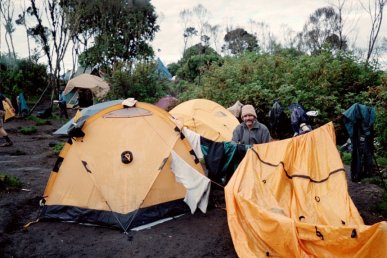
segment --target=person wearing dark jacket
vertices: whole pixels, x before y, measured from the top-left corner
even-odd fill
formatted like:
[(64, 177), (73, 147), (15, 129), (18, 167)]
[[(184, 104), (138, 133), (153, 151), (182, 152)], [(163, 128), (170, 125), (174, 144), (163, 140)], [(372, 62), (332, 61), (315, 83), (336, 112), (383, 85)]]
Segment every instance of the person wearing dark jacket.
[(9, 105), (14, 113), (15, 111), (15, 110), (12, 105), (11, 101), (1, 93), (1, 88), (0, 91), (0, 136), (2, 136), (5, 140), (6, 142), (0, 145), (0, 147), (5, 147), (14, 145), (13, 144), (13, 143), (8, 136), (8, 135), (3, 126), (4, 119), (5, 113), (5, 109), (3, 103), (3, 101), (6, 101)]
[(271, 139), (270, 133), (267, 127), (263, 124), (258, 122), (256, 113), (255, 108), (251, 105), (243, 105), (241, 112), (241, 117), (243, 122), (234, 129), (233, 134), (232, 141), (233, 141), (239, 144), (251, 144), (249, 145), (255, 144), (266, 143), (270, 141)]

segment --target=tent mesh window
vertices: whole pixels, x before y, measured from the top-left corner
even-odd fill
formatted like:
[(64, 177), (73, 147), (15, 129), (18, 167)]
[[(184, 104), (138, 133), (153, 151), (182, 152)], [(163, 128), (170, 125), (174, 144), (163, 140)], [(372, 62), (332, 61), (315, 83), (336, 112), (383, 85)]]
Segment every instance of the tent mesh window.
[(110, 112), (103, 116), (106, 118), (127, 118), (143, 116), (149, 116), (153, 114), (149, 111), (141, 108), (131, 107), (133, 108), (128, 108), (117, 110)]

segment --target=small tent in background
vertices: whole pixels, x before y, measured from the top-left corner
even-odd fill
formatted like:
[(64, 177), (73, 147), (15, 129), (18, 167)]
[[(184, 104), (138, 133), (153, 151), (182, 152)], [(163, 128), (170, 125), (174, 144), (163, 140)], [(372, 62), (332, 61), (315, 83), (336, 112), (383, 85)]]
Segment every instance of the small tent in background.
[[(197, 207), (205, 212), (208, 199), (210, 183), (197, 159), (192, 154), (192, 149), (174, 122), (172, 117), (165, 111), (153, 105), (130, 100), (126, 100), (121, 103), (108, 106), (85, 119), (80, 118), (74, 122), (82, 121), (83, 125), (77, 128), (69, 133), (70, 139), (61, 152), (48, 181), (44, 194), (44, 205), (40, 219), (72, 221), (105, 225), (120, 228), (125, 231), (131, 228), (188, 211), (194, 212)], [(186, 176), (190, 176), (190, 180), (186, 181)]]
[[(91, 91), (92, 96), (87, 97), (86, 95), (85, 97), (89, 98), (91, 97), (97, 100), (103, 99), (108, 93), (110, 89), (110, 85), (105, 81), (101, 78), (97, 76), (89, 74), (82, 74), (69, 80), (63, 92), (64, 97), (68, 106), (68, 107), (72, 107), (78, 103), (80, 95), (82, 96), (81, 91)], [(88, 106), (90, 105), (85, 105)]]
[(235, 116), (225, 108), (217, 103), (206, 99), (194, 99), (182, 103), (178, 105), (170, 111), (170, 114), (183, 123), (184, 126), (204, 137), (210, 140), (219, 142), (224, 141), (231, 141), (233, 131), (239, 123)]
[(172, 76), (168, 69), (159, 58), (157, 58), (156, 63), (156, 71), (160, 78), (161, 77), (170, 80), (172, 80)]
[(73, 76), (74, 75), (72, 70), (67, 70), (65, 73), (60, 76), (60, 79), (64, 81), (66, 81), (70, 80)]
[(77, 77), (78, 76), (82, 74), (87, 74), (98, 75), (99, 73), (99, 65), (96, 65), (92, 67), (90, 66), (85, 67), (83, 66), (78, 66), (78, 67), (74, 73), (72, 74), (71, 78)]
[(178, 101), (175, 97), (171, 96), (166, 96), (161, 98), (154, 104), (157, 106), (167, 111), (168, 111), (175, 106), (178, 102)]
[(329, 123), (306, 134), (284, 140), (255, 145), (250, 149), (225, 188), (228, 224), (236, 251), (239, 257), (371, 257), (385, 257), (386, 253), (387, 233), (387, 222), (382, 222), (370, 226), (366, 226), (348, 193), (346, 174), (336, 146), (333, 123)]

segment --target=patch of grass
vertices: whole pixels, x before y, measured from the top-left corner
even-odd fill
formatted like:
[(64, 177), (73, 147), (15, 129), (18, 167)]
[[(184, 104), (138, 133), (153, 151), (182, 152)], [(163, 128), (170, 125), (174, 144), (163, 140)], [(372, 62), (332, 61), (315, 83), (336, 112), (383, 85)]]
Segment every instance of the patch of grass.
[(61, 153), (60, 152), (63, 148), (65, 144), (66, 143), (58, 143), (56, 144), (52, 147), (53, 151), (57, 154)]
[(387, 191), (387, 178), (385, 178), (383, 174), (376, 174), (370, 177), (364, 178), (361, 181), (365, 183), (377, 185), (381, 187)]
[(384, 157), (376, 156), (376, 160), (379, 167), (382, 168), (384, 167), (385, 169), (387, 166), (387, 157)]
[(52, 117), (53, 120), (59, 120), (64, 119), (66, 118), (61, 118), (58, 114), (54, 113), (53, 113), (51, 117)]
[(22, 127), (20, 130), (21, 133), (26, 135), (30, 135), (35, 133), (37, 132), (37, 128), (35, 126), (32, 126), (28, 127)]
[(0, 173), (0, 190), (5, 190), (8, 188), (22, 188), (23, 185), (19, 178), (15, 177), (16, 176), (11, 176)]
[(34, 121), (37, 127), (38, 126), (44, 125), (51, 124), (51, 122), (49, 120), (40, 118), (35, 116), (30, 116), (29, 115), (28, 120)]
[(375, 205), (372, 209), (377, 212), (382, 214), (382, 215), (385, 219), (387, 216), (387, 192), (383, 192), (385, 193), (383, 194), (381, 202)]
[(351, 161), (351, 153), (349, 152), (344, 152), (340, 153), (342, 154), (342, 160), (345, 165), (350, 165)]

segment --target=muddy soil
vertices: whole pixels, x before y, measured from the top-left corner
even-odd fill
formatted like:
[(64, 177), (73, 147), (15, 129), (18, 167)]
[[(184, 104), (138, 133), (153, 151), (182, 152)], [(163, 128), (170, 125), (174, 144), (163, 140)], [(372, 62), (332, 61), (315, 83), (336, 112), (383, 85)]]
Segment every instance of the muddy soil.
[[(63, 124), (66, 120), (50, 119), (48, 124), (37, 127), (33, 121), (25, 119), (15, 119), (6, 123), (5, 127), (14, 142), (13, 146), (0, 148), (0, 173), (16, 176), (22, 180), (23, 190), (10, 189), (0, 192), (0, 257), (237, 257), (228, 228), (223, 192), (219, 190), (215, 190), (207, 215), (199, 211), (192, 215), (187, 214), (169, 221), (141, 231), (130, 231), (128, 235), (124, 234), (116, 229), (59, 222), (41, 222), (30, 225), (27, 229), (23, 229), (23, 225), (36, 219), (39, 213), (39, 200), (42, 195), (51, 170), (54, 165), (57, 156), (50, 145), (60, 142), (66, 142), (66, 138), (55, 136), (52, 133)], [(349, 192), (366, 224), (371, 224), (387, 219), (371, 211), (371, 207), (380, 200), (384, 189), (372, 184), (354, 183), (349, 181)], [(20, 134), (20, 129), (27, 126), (36, 126), (37, 130), (36, 134), (28, 135)]]

